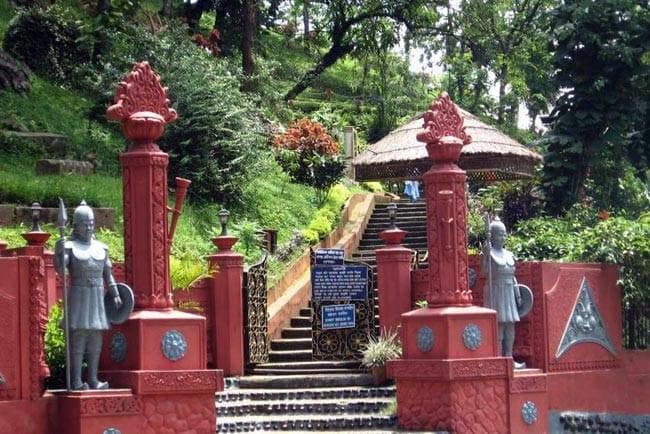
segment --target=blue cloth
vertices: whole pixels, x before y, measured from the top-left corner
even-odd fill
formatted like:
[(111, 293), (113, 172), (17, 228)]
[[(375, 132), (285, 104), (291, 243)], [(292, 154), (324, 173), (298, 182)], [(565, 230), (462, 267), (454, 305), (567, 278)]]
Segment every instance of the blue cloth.
[(411, 202), (413, 202), (419, 199), (420, 198), (419, 189), (419, 183), (418, 181), (414, 181), (406, 180), (405, 183), (404, 194), (408, 196)]

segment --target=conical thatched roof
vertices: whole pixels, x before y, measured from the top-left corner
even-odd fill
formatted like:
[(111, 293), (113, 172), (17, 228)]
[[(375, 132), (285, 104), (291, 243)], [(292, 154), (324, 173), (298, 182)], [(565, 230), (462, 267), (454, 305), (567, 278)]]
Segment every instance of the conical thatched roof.
[[(470, 178), (477, 179), (508, 180), (526, 178), (533, 176), (535, 166), (543, 161), (542, 156), (524, 146), (495, 128), (481, 121), (469, 112), (459, 109), (464, 119), (465, 132), (472, 137), (472, 142), (463, 147), (459, 164), (467, 173)], [(377, 142), (371, 145), (353, 160), (356, 181), (364, 181), (419, 179), (431, 166), (424, 143), (418, 142), (415, 135), (423, 128), (422, 115), (403, 126), (396, 129)]]

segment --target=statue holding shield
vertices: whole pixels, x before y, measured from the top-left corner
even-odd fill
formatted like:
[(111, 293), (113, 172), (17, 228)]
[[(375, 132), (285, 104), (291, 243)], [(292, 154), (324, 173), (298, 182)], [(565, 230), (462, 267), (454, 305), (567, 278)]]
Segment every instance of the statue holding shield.
[[(100, 381), (97, 375), (102, 343), (102, 333), (109, 328), (109, 322), (116, 323), (125, 319), (133, 308), (133, 296), (128, 286), (116, 283), (112, 273), (112, 265), (108, 255), (108, 246), (94, 239), (94, 212), (84, 201), (74, 210), (72, 235), (67, 241), (63, 235), (66, 220), (65, 209), (61, 200), (59, 214), (59, 225), (62, 237), (57, 242), (55, 248), (55, 266), (64, 283), (64, 319), (66, 338), (66, 377), (68, 390), (107, 389), (108, 383)], [(85, 353), (88, 372), (86, 383), (82, 381), (82, 366)], [(70, 275), (69, 289), (65, 278), (66, 270)], [(105, 286), (108, 291), (105, 295)]]
[[(512, 357), (515, 334), (515, 323), (528, 313), (532, 305), (532, 292), (527, 286), (518, 284), (515, 275), (515, 259), (513, 254), (504, 247), (506, 236), (506, 227), (497, 216), (492, 222), (488, 222), (488, 239), (483, 248), (481, 259), (481, 269), (487, 278), (484, 290), (484, 306), (497, 311), (498, 331), (497, 341), (498, 341), (499, 356)], [(515, 362), (515, 368), (524, 368), (526, 364)]]

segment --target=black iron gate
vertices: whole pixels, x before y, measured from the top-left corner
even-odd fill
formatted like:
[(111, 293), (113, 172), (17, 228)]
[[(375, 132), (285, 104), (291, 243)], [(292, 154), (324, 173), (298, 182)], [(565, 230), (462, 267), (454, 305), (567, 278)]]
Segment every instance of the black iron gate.
[(267, 263), (268, 253), (265, 252), (263, 258), (257, 263), (251, 266), (244, 274), (243, 280), (244, 316), (245, 325), (244, 330), (244, 348), (246, 365), (268, 362), (269, 345), (267, 321)]

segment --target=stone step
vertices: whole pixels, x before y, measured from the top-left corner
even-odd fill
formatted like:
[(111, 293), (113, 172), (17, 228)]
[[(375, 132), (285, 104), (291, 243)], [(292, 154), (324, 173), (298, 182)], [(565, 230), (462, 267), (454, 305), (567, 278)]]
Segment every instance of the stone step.
[(312, 309), (308, 307), (306, 308), (301, 308), (300, 311), (299, 316), (304, 317), (311, 317), (312, 315)]
[(373, 397), (384, 398), (395, 396), (395, 386), (373, 387), (350, 386), (350, 387), (288, 389), (262, 388), (251, 389), (235, 388), (230, 388), (216, 394), (217, 402), (244, 401), (242, 400), (255, 401), (278, 400), (293, 400), (298, 401), (304, 399), (336, 399), (359, 398), (369, 398)]
[[(373, 251), (377, 249), (385, 247), (386, 245), (383, 241), (379, 240), (370, 240), (366, 241), (362, 241), (357, 249), (360, 251)], [(426, 250), (428, 246), (426, 240), (419, 242), (407, 242), (401, 243), (405, 247), (414, 250)]]
[[(402, 222), (397, 226), (401, 229), (410, 232), (426, 232), (426, 221), (424, 220), (420, 222)], [(391, 226), (385, 222), (381, 221), (374, 222), (370, 220), (367, 225), (363, 236), (370, 234), (377, 234), (382, 231), (389, 228)]]
[(276, 339), (271, 341), (271, 350), (276, 351), (299, 350), (306, 350), (311, 349), (312, 345), (312, 341), (311, 337), (307, 338), (283, 339)]
[(373, 386), (373, 379), (371, 375), (367, 373), (336, 373), (334, 374), (287, 375), (251, 375), (238, 378), (236, 384), (241, 389), (257, 389), (262, 388), (266, 389), (270, 388), (277, 389), (294, 389), (299, 388), (303, 389), (312, 388), (340, 387), (369, 386)]
[(312, 333), (311, 323), (309, 327), (294, 327), (284, 328), (281, 332), (282, 338), (289, 339), (307, 338), (311, 339)]
[(249, 415), (253, 416), (266, 415), (273, 415), (281, 413), (291, 413), (291, 415), (310, 414), (361, 414), (378, 413), (391, 403), (392, 399), (382, 398), (340, 398), (326, 399), (322, 398), (312, 399), (303, 398), (288, 401), (284, 399), (259, 401), (249, 400), (221, 403), (217, 407), (217, 417), (228, 416), (238, 416)]
[(350, 432), (357, 429), (361, 429), (392, 428), (396, 427), (396, 416), (392, 415), (335, 415), (331, 416), (323, 415), (282, 415), (266, 415), (254, 419), (249, 416), (242, 416), (217, 419), (217, 432), (223, 433), (230, 432), (264, 432), (281, 430), (290, 431), (307, 431), (320, 430), (334, 432)]
[(306, 375), (306, 376), (318, 374), (356, 374), (366, 372), (360, 369), (338, 368), (319, 368), (315, 369), (309, 368), (302, 369), (294, 368), (261, 368), (255, 367), (247, 369), (247, 373), (253, 375), (289, 375), (293, 376)]
[(312, 361), (312, 352), (311, 348), (307, 350), (274, 351), (269, 351), (269, 362), (281, 362), (304, 361)]
[(301, 316), (297, 317), (293, 317), (290, 321), (291, 327), (296, 328), (307, 327), (311, 327), (311, 316)]
[(316, 369), (339, 368), (351, 368), (355, 369), (359, 368), (359, 361), (355, 360), (311, 360), (306, 361), (280, 362), (273, 362), (261, 363), (254, 365), (254, 367), (263, 368), (285, 368), (289, 369), (293, 368), (298, 369)]
[[(401, 224), (413, 223), (422, 222), (426, 222), (426, 213), (415, 213), (407, 215), (399, 216), (399, 215), (394, 219), (397, 226)], [(386, 224), (390, 224), (390, 216), (386, 215), (373, 216), (368, 221), (374, 223), (381, 223), (385, 222)]]

